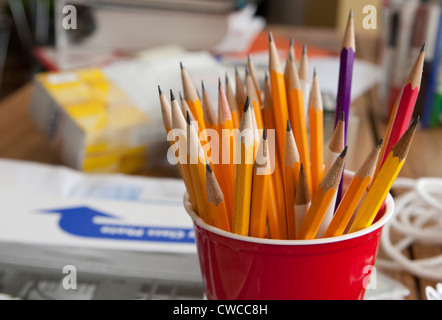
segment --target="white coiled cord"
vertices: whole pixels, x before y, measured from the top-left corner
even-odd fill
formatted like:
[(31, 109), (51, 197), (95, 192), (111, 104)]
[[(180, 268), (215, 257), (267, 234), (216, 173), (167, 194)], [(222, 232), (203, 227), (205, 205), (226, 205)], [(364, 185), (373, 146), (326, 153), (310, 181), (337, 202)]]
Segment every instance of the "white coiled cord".
[[(401, 252), (411, 245), (417, 243), (425, 245), (442, 245), (442, 178), (421, 178), (416, 180), (403, 178), (397, 178), (392, 188), (408, 189), (408, 191), (395, 198), (395, 212), (391, 221), (384, 226), (381, 239), (381, 246), (388, 257), (381, 259), (377, 259), (376, 266), (383, 268), (406, 271), (418, 277), (436, 281), (442, 281), (442, 254), (436, 255), (432, 257), (419, 259), (410, 259)], [(390, 233), (392, 227), (402, 238), (393, 244)]]

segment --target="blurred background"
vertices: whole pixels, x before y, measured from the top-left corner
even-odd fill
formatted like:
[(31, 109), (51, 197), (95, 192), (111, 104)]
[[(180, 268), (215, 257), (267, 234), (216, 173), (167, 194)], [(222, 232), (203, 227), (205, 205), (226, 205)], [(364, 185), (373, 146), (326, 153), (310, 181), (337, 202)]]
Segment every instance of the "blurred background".
[[(406, 177), (442, 176), (441, 153), (442, 74), (439, 70), (442, 51), (441, 0), (0, 0), (0, 157), (0, 180), (13, 186), (0, 191), (22, 198), (25, 189), (28, 201), (13, 201), (14, 197), (3, 197), (9, 202), (11, 215), (0, 215), (0, 291), (16, 296), (32, 299), (57, 298), (65, 299), (202, 298), (203, 292), (196, 256), (173, 248), (164, 254), (142, 244), (134, 248), (132, 242), (107, 242), (91, 238), (69, 237), (58, 228), (58, 216), (44, 220), (53, 223), (35, 230), (35, 209), (21, 207), (42, 205), (36, 194), (51, 198), (54, 206), (62, 199), (71, 197), (78, 201), (110, 201), (112, 209), (117, 200), (124, 204), (121, 216), (136, 206), (164, 203), (166, 207), (156, 207), (166, 227), (187, 216), (182, 205), (183, 186), (179, 177), (177, 168), (166, 161), (168, 146), (158, 96), (158, 85), (169, 98), (169, 89), (177, 93), (181, 90), (180, 63), (184, 64), (199, 92), (203, 79), (216, 109), (218, 81), (228, 75), (234, 88), (236, 70), (244, 77), (248, 54), (252, 58), (262, 88), (268, 65), (268, 32), (273, 34), (281, 60), (284, 65), (291, 39), (295, 42), (296, 59), (298, 64), (305, 44), (308, 53), (309, 75), (317, 68), (324, 102), (324, 137), (329, 140), (333, 129), (339, 68), (339, 56), (349, 13), (353, 10), (356, 35), (356, 59), (354, 68), (348, 146), (357, 150), (347, 157), (346, 169), (356, 170), (374, 144), (384, 135), (390, 108), (424, 42), (426, 54), (421, 90), (415, 112), (423, 117), (421, 129), (403, 171)], [(367, 298), (424, 298), (424, 286), (435, 282), (420, 282), (409, 273), (393, 273), (399, 284), (380, 277), (380, 289), (368, 292)], [(60, 269), (70, 262), (84, 269), (83, 293), (67, 291), (60, 287)], [(140, 175), (127, 177), (88, 180), (86, 173), (126, 173)], [(409, 256), (423, 256), (430, 251), (419, 244), (408, 251)], [(29, 214), (18, 222), (13, 219), (17, 212)], [(77, 247), (66, 251), (64, 245)]]
[[(83, 146), (74, 144), (72, 136), (65, 138), (53, 137), (54, 123), (49, 120), (57, 116), (57, 110), (49, 112), (50, 101), (57, 100), (80, 127), (88, 132), (100, 125), (109, 114), (101, 101), (109, 99), (109, 83), (104, 84), (104, 77), (111, 81), (128, 96), (135, 106), (147, 114), (149, 126), (132, 133), (151, 146), (165, 141), (156, 89), (159, 84), (165, 90), (182, 90), (176, 62), (185, 60), (197, 87), (203, 78), (214, 102), (217, 98), (217, 78), (226, 72), (234, 80), (236, 67), (243, 73), (249, 53), (253, 59), (262, 87), (267, 66), (268, 31), (272, 31), (277, 43), (282, 63), (284, 63), (290, 39), (294, 39), (297, 60), (306, 44), (311, 59), (322, 58), (316, 65), (324, 65), (324, 76), (321, 78), (326, 110), (333, 112), (337, 77), (337, 60), (330, 64), (328, 59), (336, 58), (341, 48), (342, 37), (350, 10), (354, 12), (357, 35), (357, 57), (373, 65), (362, 65), (361, 78), (355, 80), (354, 97), (358, 97), (379, 81), (383, 46), (382, 38), (384, 3), (379, 0), (352, 1), (342, 0), (289, 1), (285, 0), (131, 0), (127, 1), (111, 0), (0, 0), (0, 100), (25, 85), (34, 82), (30, 103), (32, 120), (45, 132), (52, 144), (57, 144), (60, 139), (68, 150), (57, 149), (58, 156), (64, 164), (87, 171), (120, 171), (127, 173), (138, 173), (144, 160), (139, 155), (146, 149), (139, 143), (127, 153), (126, 169), (91, 164), (90, 170), (77, 157)], [(61, 78), (48, 87), (45, 78), (57, 73), (61, 76), (66, 76), (63, 72), (81, 70), (85, 68), (99, 68), (86, 76), (87, 94), (74, 88), (69, 92), (63, 92), (56, 88)], [(88, 138), (90, 149), (96, 163), (105, 163), (115, 156), (114, 149), (102, 152), (103, 133)], [(361, 21), (369, 14), (373, 27), (367, 30)], [(78, 104), (84, 104), (85, 111), (82, 116), (78, 116)], [(99, 76), (100, 85), (90, 84), (91, 79)], [(125, 127), (135, 126), (133, 119), (128, 121)], [(90, 96), (102, 96), (93, 102)], [(196, 58), (201, 53), (205, 59)], [(135, 110), (131, 119), (137, 118)], [(371, 8), (369, 12), (364, 12), (366, 7)], [(310, 75), (314, 67), (310, 64)]]
[[(350, 7), (354, 9), (357, 17), (362, 16), (362, 7), (368, 4), (374, 4), (379, 10), (377, 15), (380, 19), (382, 10), (382, 1), (318, 0), (311, 1), (301, 0), (249, 0), (167, 1), (134, 0), (126, 1), (109, 0), (79, 1), (49, 0), (0, 0), (0, 30), (2, 83), (0, 93), (1, 98), (32, 79), (33, 74), (48, 69), (47, 62), (40, 51), (42, 47), (54, 46), (65, 40), (63, 32), (56, 32), (55, 21), (62, 23), (62, 19), (66, 16), (61, 9), (69, 4), (77, 7), (78, 30), (63, 30), (69, 34), (70, 50), (90, 36), (96, 38), (88, 46), (108, 46), (108, 49), (120, 45), (120, 49), (147, 48), (174, 41), (170, 36), (175, 30), (170, 30), (168, 34), (164, 34), (163, 25), (157, 25), (158, 21), (152, 21), (152, 12), (158, 13), (164, 17), (170, 17), (167, 24), (179, 24), (189, 21), (185, 14), (192, 17), (196, 12), (200, 14), (200, 21), (195, 23), (204, 23), (207, 16), (216, 17), (211, 21), (218, 24), (211, 41), (207, 39), (194, 40), (202, 36), (195, 33), (197, 29), (186, 29), (193, 35), (173, 34), (176, 43), (184, 44), (190, 38), (194, 43), (187, 43), (190, 49), (207, 49), (214, 41), (219, 40), (226, 29), (227, 15), (250, 4), (256, 6), (256, 15), (265, 19), (267, 25), (307, 27), (330, 30), (343, 31)], [(113, 29), (101, 32), (106, 26), (101, 26), (99, 22), (112, 24), (119, 29), (133, 30), (134, 26), (115, 21), (123, 21), (128, 11), (136, 11), (139, 19), (144, 21), (135, 27), (139, 35), (134, 35), (132, 39), (114, 39), (112, 43), (106, 42), (106, 36), (113, 33)], [(328, 40), (332, 43), (322, 43), (323, 46), (334, 46), (339, 35)], [(139, 36), (144, 38), (143, 42), (139, 43)], [(139, 26), (143, 27), (145, 31), (140, 31)], [(376, 32), (369, 32), (373, 37)], [(315, 43), (315, 38), (308, 41)], [(111, 22), (105, 21), (112, 18)]]
[[(389, 86), (398, 86), (405, 79), (404, 68), (415, 56), (414, 51), (425, 42), (427, 46), (426, 79), (435, 78), (435, 74), (430, 75), (430, 65), (434, 62), (433, 74), (440, 58), (435, 56), (438, 37), (440, 0), (360, 0), (356, 1), (344, 0), (206, 0), (165, 0), (132, 0), (128, 1), (108, 0), (85, 1), (81, 0), (0, 0), (0, 99), (31, 80), (36, 73), (49, 70), (62, 70), (91, 65), (100, 65), (137, 52), (166, 45), (180, 46), (186, 50), (208, 50), (212, 53), (224, 55), (233, 51), (246, 53), (253, 48), (255, 37), (263, 30), (273, 32), (286, 38), (294, 37), (298, 43), (304, 43), (337, 53), (350, 9), (354, 11), (358, 45), (357, 56), (380, 65), (384, 71), (382, 87), (379, 93), (382, 99), (389, 101)], [(423, 124), (427, 127), (439, 126), (440, 104), (438, 96), (435, 92), (437, 85), (429, 84), (431, 92), (427, 94), (426, 87), (421, 95), (417, 110), (430, 109)], [(69, 28), (72, 13), (68, 6), (75, 6), (76, 28)], [(262, 20), (252, 22), (252, 17)], [(369, 23), (370, 28), (364, 27), (364, 23)], [(397, 57), (392, 61), (392, 54)]]

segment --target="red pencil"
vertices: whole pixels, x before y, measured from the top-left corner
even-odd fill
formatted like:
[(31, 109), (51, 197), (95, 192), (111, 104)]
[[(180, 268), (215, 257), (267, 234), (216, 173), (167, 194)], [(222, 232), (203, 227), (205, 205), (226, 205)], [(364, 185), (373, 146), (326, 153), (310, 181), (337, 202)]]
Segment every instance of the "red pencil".
[(376, 176), (392, 148), (398, 141), (408, 128), (420, 89), (425, 52), (425, 45), (424, 45), (403, 87), (399, 101), (398, 101), (396, 110), (392, 110), (394, 112), (391, 116), (384, 141), (387, 141), (385, 148), (381, 151), (381, 155), (378, 162), (375, 176)]

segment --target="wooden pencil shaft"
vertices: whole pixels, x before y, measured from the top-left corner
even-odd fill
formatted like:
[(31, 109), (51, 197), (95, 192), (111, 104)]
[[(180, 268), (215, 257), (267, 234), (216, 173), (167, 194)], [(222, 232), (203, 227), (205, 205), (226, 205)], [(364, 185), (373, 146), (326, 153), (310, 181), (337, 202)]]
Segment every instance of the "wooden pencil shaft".
[(232, 232), (242, 235), (249, 235), (251, 199), (254, 159), (254, 150), (255, 146), (254, 141), (253, 124), (252, 115), (253, 111), (250, 100), (247, 98), (241, 120), (240, 127), (240, 136), (238, 136), (237, 141), (239, 147), (238, 156), (238, 160), (236, 165), (235, 182), (234, 209), (233, 214), (233, 221)]
[(219, 228), (226, 231), (230, 231), (230, 226), (226, 209), (224, 196), (222, 191), (214, 174), (212, 169), (209, 164), (206, 164), (206, 185), (208, 205), (208, 211), (210, 215), (210, 219), (215, 227)]
[[(349, 230), (349, 233), (361, 230), (370, 226), (376, 216), (393, 184), (403, 165), (404, 161), (405, 160), (399, 161), (399, 158), (394, 158), (391, 151), (390, 154), (380, 171), (369, 191), (358, 213)], [(391, 158), (391, 162), (387, 160)]]
[(349, 229), (349, 233), (354, 232), (370, 226), (376, 216), (401, 169), (404, 164), (405, 160), (410, 148), (418, 124), (419, 118), (414, 120), (410, 126), (397, 143), (392, 149), (374, 181), (358, 213)]
[(342, 112), (345, 112), (345, 124), (344, 145), (347, 145), (348, 121), (350, 112), (351, 94), (353, 71), (355, 56), (355, 45), (354, 22), (354, 18), (350, 14), (347, 24), (343, 40), (342, 48), (340, 56), (340, 68), (339, 75), (337, 99), (335, 119), (335, 127), (338, 123)]
[(312, 201), (310, 209), (305, 217), (297, 236), (298, 239), (314, 239), (321, 225), (328, 208), (336, 192), (340, 182), (344, 165), (345, 158), (347, 153), (347, 147), (344, 150), (336, 160), (322, 181)]
[(247, 148), (242, 140), (240, 146), (241, 150), (240, 155), (243, 163), (238, 164), (236, 168), (235, 191), (235, 195), (233, 221), (232, 232), (242, 235), (249, 235), (249, 226), (251, 202), (252, 181), (253, 173), (253, 150), (254, 146), (252, 145)]
[(255, 163), (252, 188), (252, 197), (250, 229), (250, 236), (252, 236), (264, 238), (266, 234), (266, 224), (269, 195), (269, 184), (271, 176), (271, 169), (268, 146), (265, 133), (260, 143), (260, 149), (257, 155)]
[(357, 175), (351, 182), (342, 200), (337, 209), (335, 214), (324, 235), (324, 237), (329, 237), (338, 236), (343, 234), (351, 218), (353, 213), (363, 196), (371, 180), (370, 176), (363, 178)]

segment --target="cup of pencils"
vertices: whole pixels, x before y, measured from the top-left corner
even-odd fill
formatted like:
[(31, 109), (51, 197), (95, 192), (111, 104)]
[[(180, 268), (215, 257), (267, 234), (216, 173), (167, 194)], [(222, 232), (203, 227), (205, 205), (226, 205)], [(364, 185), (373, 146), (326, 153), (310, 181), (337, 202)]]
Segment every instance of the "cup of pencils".
[(323, 125), (323, 110), (318, 75), (315, 70), (311, 83), (306, 75), (307, 51), (304, 47), (298, 72), (294, 57), (294, 41), (290, 43), (284, 71), (281, 65), (272, 34), (269, 37), (269, 69), (262, 89), (257, 79), (253, 63), (249, 56), (244, 80), (235, 71), (235, 88), (227, 75), (224, 84), (219, 79), (217, 113), (203, 83), (199, 96), (185, 67), (181, 64), (181, 74), (184, 94), (180, 93), (178, 99), (171, 90), (169, 100), (159, 86), (159, 95), (164, 124), (170, 144), (169, 161), (177, 164), (187, 189), (183, 204), (194, 223), (196, 243), (207, 299), (362, 299), (373, 268), (383, 225), (390, 219), (394, 211), (394, 202), (389, 192), (405, 161), (418, 125), (418, 119), (411, 121), (411, 115), (420, 85), (424, 53), (422, 49), (398, 98), (384, 138), (377, 143), (356, 172), (345, 171), (345, 159), (349, 151), (346, 144), (352, 73), (355, 50), (353, 15), (350, 13), (342, 48), (334, 132), (328, 146), (324, 146)]
[[(210, 300), (330, 300), (342, 299), (349, 300), (362, 299), (366, 288), (369, 287), (382, 227), (393, 215), (394, 203), (390, 194), (386, 201), (385, 211), (380, 219), (370, 227), (360, 231), (340, 236), (308, 240), (281, 240), (237, 235), (212, 226), (204, 222), (192, 209), (187, 196), (185, 203), (186, 209), (195, 223), (195, 236), (202, 275), (205, 286), (205, 295)], [(352, 173), (346, 173), (345, 178), (351, 179)]]

